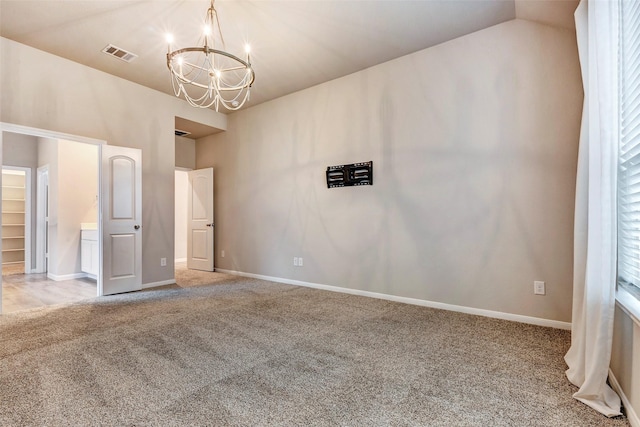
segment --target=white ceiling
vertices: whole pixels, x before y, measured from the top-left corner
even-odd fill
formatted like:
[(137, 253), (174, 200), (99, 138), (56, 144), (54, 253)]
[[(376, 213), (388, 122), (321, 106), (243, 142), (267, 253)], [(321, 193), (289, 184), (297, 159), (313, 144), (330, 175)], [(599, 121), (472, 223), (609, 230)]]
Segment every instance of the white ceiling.
[[(257, 77), (247, 107), (343, 76), (366, 68), (517, 17), (573, 29), (573, 14), (578, 0), (269, 0), (217, 0), (216, 5), (227, 50), (242, 57), (244, 42), (252, 45), (252, 63)], [(0, 0), (0, 35), (163, 92), (172, 93), (165, 57), (166, 50), (165, 33), (172, 32), (176, 40), (175, 46), (185, 47), (197, 43), (209, 0), (195, 0), (117, 1), (113, 0), (58, 1)], [(126, 63), (100, 52), (108, 43), (140, 55), (133, 63)]]

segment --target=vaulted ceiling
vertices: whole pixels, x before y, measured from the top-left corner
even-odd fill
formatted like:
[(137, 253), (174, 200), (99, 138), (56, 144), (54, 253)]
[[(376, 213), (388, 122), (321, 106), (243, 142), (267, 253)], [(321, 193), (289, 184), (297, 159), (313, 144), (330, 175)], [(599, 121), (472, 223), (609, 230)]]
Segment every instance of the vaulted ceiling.
[[(218, 0), (215, 4), (228, 51), (242, 56), (244, 43), (252, 45), (252, 64), (257, 76), (247, 107), (343, 76), (386, 61), (516, 18), (523, 18), (573, 30), (573, 14), (578, 0), (261, 0)], [(0, 36), (25, 44), (160, 91), (173, 94), (166, 63), (165, 33), (174, 33), (176, 47), (192, 46), (198, 41), (209, 0), (192, 0), (118, 1), (114, 0), (58, 1), (0, 0)], [(109, 43), (139, 56), (130, 64), (101, 52)]]

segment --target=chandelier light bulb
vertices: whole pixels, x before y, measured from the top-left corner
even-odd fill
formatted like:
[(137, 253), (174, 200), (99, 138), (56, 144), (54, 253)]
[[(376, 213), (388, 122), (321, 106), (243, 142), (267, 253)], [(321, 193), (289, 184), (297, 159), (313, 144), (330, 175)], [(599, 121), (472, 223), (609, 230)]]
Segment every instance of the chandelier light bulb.
[(174, 38), (172, 34), (171, 33), (167, 33), (165, 36), (166, 40), (168, 44), (172, 44), (174, 42)]
[(209, 36), (211, 33), (211, 27), (209, 25), (205, 25), (204, 28), (204, 32), (205, 36)]
[(248, 55), (249, 52), (250, 54), (251, 48), (249, 44), (245, 44), (245, 51)]

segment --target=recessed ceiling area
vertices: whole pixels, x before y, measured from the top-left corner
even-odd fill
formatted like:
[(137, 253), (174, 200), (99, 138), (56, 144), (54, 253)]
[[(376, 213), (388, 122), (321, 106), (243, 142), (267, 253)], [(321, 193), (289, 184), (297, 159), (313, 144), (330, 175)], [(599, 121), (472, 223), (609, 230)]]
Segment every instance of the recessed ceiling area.
[(179, 117), (175, 117), (175, 129), (188, 132), (190, 134), (183, 136), (191, 139), (198, 139), (210, 135), (217, 133), (224, 131), (223, 130), (206, 125)]
[[(242, 54), (245, 43), (251, 44), (252, 64), (257, 76), (245, 108), (346, 75), (383, 62), (516, 18), (522, 18), (571, 29), (577, 0), (430, 0), (426, 1), (294, 0), (248, 0), (226, 1), (217, 0), (216, 5), (227, 52)], [(173, 33), (176, 46), (192, 46), (198, 43), (209, 0), (176, 1), (148, 1), (95, 0), (91, 1), (1, 0), (0, 5), (0, 35), (19, 42), (172, 95), (173, 91), (166, 63), (166, 33)], [(129, 64), (101, 52), (109, 43), (139, 56)]]

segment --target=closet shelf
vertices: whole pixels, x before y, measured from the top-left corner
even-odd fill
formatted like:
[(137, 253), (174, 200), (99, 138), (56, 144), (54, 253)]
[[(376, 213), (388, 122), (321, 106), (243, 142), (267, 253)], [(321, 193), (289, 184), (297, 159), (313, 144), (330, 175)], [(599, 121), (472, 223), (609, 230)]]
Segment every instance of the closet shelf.
[(1, 211), (3, 217), (2, 232), (2, 241), (6, 243), (5, 247), (1, 252), (3, 255), (3, 264), (12, 263), (24, 262), (25, 258), (25, 244), (27, 240), (24, 235), (26, 234), (26, 221), (25, 214), (27, 205), (26, 182), (26, 174), (20, 174), (8, 173), (3, 170), (2, 177), (2, 196), (3, 208)]

